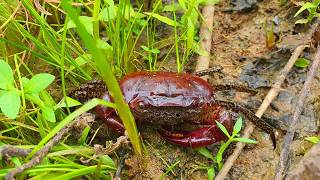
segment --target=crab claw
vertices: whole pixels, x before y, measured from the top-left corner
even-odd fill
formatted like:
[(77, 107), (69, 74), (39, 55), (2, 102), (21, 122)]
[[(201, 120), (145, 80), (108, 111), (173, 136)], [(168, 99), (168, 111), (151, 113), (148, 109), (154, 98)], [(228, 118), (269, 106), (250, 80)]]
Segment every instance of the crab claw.
[[(221, 131), (217, 125), (212, 123), (210, 126), (197, 129), (193, 131), (176, 131), (174, 132), (163, 129), (159, 131), (160, 135), (166, 140), (172, 143), (181, 145), (182, 146), (196, 148), (206, 146), (220, 141), (226, 139), (226, 137), (222, 131)], [(219, 118), (219, 122), (223, 124), (229, 132), (231, 131), (233, 124), (233, 122), (229, 115), (226, 111), (225, 111), (221, 113)]]

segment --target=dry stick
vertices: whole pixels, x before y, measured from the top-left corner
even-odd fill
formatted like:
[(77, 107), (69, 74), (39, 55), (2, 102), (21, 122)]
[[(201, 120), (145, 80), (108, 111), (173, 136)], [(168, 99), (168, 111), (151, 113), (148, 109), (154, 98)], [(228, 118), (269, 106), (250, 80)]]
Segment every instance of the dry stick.
[[(292, 55), (283, 70), (281, 71), (279, 76), (272, 88), (268, 93), (255, 115), (260, 118), (261, 118), (263, 114), (266, 110), (275, 97), (277, 96), (281, 88), (281, 84), (284, 82), (285, 78), (290, 71), (299, 55), (301, 54), (305, 47), (304, 45), (299, 45), (294, 51)], [(230, 155), (220, 171), (216, 177), (216, 180), (220, 180), (224, 179), (244, 147), (245, 143), (241, 142), (237, 142), (236, 148), (231, 156)], [(248, 122), (248, 126), (245, 128), (243, 137), (245, 138), (249, 138), (252, 133), (254, 129), (254, 125), (252, 123)]]
[[(208, 5), (203, 8), (202, 14), (204, 18), (204, 20), (202, 24), (201, 23), (200, 33), (199, 35), (201, 40), (200, 45), (202, 49), (203, 49), (210, 54), (212, 37), (212, 31), (211, 29), (213, 26), (214, 6), (212, 5)], [(207, 56), (199, 56), (197, 62), (195, 70), (195, 72), (205, 70), (209, 68), (210, 57), (209, 55)], [(206, 80), (208, 79), (208, 76), (203, 76), (202, 78)]]
[(283, 148), (281, 152), (277, 170), (276, 171), (275, 180), (280, 180), (284, 178), (288, 160), (289, 155), (290, 151), (290, 145), (293, 139), (295, 131), (296, 131), (298, 125), (298, 121), (304, 105), (306, 97), (310, 90), (311, 82), (313, 79), (318, 69), (320, 62), (320, 46), (318, 46), (317, 52), (315, 58), (309, 71), (307, 75), (307, 78), (305, 82), (301, 91), (300, 92), (298, 102), (295, 108), (295, 109), (292, 121), (290, 121), (290, 124), (289, 129), (285, 137), (283, 145)]

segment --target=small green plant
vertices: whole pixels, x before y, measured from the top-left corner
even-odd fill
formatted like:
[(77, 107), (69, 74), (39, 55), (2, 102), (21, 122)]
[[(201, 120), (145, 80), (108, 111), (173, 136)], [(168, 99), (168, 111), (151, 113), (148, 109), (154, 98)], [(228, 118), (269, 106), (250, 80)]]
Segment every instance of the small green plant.
[(295, 22), (295, 24), (305, 24), (312, 21), (315, 17), (319, 17), (319, 12), (318, 14), (317, 10), (320, 4), (320, 0), (312, 0), (314, 1), (310, 2), (303, 3), (301, 7), (294, 16), (295, 17), (302, 13), (303, 11), (307, 10), (309, 13), (306, 19), (300, 19)]
[(320, 137), (314, 136), (310, 136), (312, 137), (308, 137), (304, 139), (312, 143), (316, 144), (320, 142)]
[[(226, 128), (219, 122), (217, 120), (216, 122), (218, 126), (221, 130), (228, 138), (228, 139), (226, 142), (222, 142), (222, 143), (215, 158), (206, 148), (202, 148), (198, 149), (198, 152), (214, 162), (214, 164), (216, 163), (219, 170), (221, 170), (221, 169), (223, 165), (222, 158), (223, 160), (223, 155), (228, 146), (233, 142), (237, 142), (252, 143), (254, 144), (258, 142), (256, 141), (251, 139), (245, 138), (241, 138), (239, 133), (242, 127), (242, 117), (239, 117), (236, 122), (233, 128), (232, 134), (230, 135)], [(213, 179), (215, 175), (215, 171), (214, 166), (210, 165), (212, 166), (207, 166), (208, 178), (209, 180)]]
[(304, 58), (298, 58), (295, 63), (294, 65), (297, 67), (302, 68), (308, 67), (310, 63), (310, 61), (308, 59)]
[(4, 61), (5, 60), (0, 60), (0, 107), (3, 114), (9, 118), (13, 119), (17, 118), (20, 108), (21, 103), (20, 96), (24, 99), (24, 98), (39, 106), (41, 110), (44, 119), (50, 122), (55, 122), (56, 120), (54, 112), (54, 108), (50, 105), (44, 103), (40, 97), (40, 93), (53, 82), (54, 76), (46, 73), (42, 73), (35, 75), (30, 79), (23, 77), (19, 77), (21, 89), (20, 90), (14, 86), (15, 80), (14, 82), (14, 77), (13, 72), (9, 64)]

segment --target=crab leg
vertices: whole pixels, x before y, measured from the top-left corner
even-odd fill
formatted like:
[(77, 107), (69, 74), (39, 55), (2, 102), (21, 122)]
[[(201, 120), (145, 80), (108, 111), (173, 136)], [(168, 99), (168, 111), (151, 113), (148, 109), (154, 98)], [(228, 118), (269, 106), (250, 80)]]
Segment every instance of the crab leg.
[[(165, 130), (163, 129), (159, 131), (160, 135), (166, 140), (172, 143), (178, 144), (183, 146), (195, 148), (200, 147), (206, 146), (222, 140), (226, 139), (226, 137), (216, 124), (212, 121), (211, 125), (207, 127), (200, 128), (193, 131), (178, 131), (174, 132)], [(230, 133), (233, 125), (233, 121), (230, 117), (229, 113), (226, 111), (221, 111), (220, 114), (218, 121), (224, 125)]]
[(106, 119), (103, 119), (103, 120), (107, 127), (111, 129), (112, 131), (116, 132), (120, 135), (124, 135), (125, 129), (124, 125), (120, 122), (119, 123), (120, 118), (116, 116), (112, 117), (110, 117)]

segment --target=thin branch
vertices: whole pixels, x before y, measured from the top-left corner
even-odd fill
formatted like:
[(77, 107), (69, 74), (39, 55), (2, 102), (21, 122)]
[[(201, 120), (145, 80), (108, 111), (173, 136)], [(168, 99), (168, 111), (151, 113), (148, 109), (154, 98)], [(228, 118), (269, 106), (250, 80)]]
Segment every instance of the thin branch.
[[(209, 68), (210, 56), (209, 56), (211, 48), (212, 34), (213, 21), (214, 13), (214, 5), (208, 5), (203, 8), (202, 14), (204, 18), (204, 20), (202, 24), (201, 23), (200, 33), (199, 35), (201, 40), (200, 42), (200, 46), (203, 50), (207, 52), (208, 56), (204, 56), (200, 55), (198, 58), (195, 70), (196, 72), (208, 69)], [(208, 76), (203, 76), (202, 78), (206, 80), (208, 79)]]
[(295, 105), (295, 109), (292, 120), (290, 122), (289, 130), (288, 130), (284, 140), (283, 147), (283, 148), (280, 155), (280, 159), (278, 164), (278, 168), (276, 168), (276, 171), (275, 180), (280, 180), (284, 178), (289, 156), (290, 150), (290, 145), (292, 142), (294, 135), (295, 131), (296, 131), (300, 115), (303, 109), (306, 98), (310, 90), (311, 83), (318, 69), (320, 62), (320, 46), (318, 46), (317, 52), (312, 64), (312, 65), (307, 75), (307, 77), (302, 89), (300, 92), (298, 102), (296, 106)]

